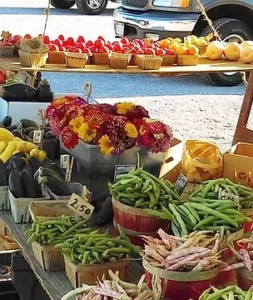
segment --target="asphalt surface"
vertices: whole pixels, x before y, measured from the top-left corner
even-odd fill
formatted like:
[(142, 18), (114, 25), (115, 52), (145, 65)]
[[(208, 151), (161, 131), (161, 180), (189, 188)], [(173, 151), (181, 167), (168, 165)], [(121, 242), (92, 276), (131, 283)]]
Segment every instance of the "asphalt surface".
[[(53, 90), (58, 93), (83, 93), (83, 82), (93, 82), (93, 96), (100, 101), (112, 102), (125, 100), (140, 103), (150, 110), (152, 116), (161, 119), (171, 125), (177, 137), (186, 138), (208, 138), (217, 141), (223, 150), (228, 148), (231, 142), (245, 88), (244, 84), (234, 87), (227, 88), (212, 86), (201, 80), (199, 76), (187, 76), (164, 78), (158, 78), (147, 75), (112, 75), (43, 73), (43, 76), (50, 80)], [(116, 4), (110, 4), (106, 12), (99, 16), (90, 16), (82, 15), (75, 7), (69, 10), (62, 10), (51, 8), (46, 32), (50, 37), (55, 38), (60, 34), (76, 37), (83, 34), (87, 39), (95, 39), (101, 34), (108, 40), (114, 40), (112, 12)], [(45, 10), (48, 0), (12, 0), (0, 2), (0, 28), (18, 34), (24, 34), (29, 33), (35, 35), (43, 32), (45, 20)]]

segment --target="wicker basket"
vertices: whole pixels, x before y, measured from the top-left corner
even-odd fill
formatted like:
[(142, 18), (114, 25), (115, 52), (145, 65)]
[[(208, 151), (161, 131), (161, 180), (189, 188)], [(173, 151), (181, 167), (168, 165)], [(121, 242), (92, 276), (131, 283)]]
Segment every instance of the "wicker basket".
[(48, 53), (49, 49), (47, 45), (44, 44), (41, 39), (37, 38), (32, 38), (34, 39), (23, 39), (20, 44), (20, 49), (21, 51), (36, 54), (44, 54)]
[(215, 144), (203, 141), (194, 140), (190, 140), (185, 143), (184, 148), (182, 159), (182, 165), (185, 173), (189, 182), (201, 182), (203, 181), (221, 177), (222, 175), (223, 163), (223, 159), (219, 149)]
[(2, 46), (1, 44), (0, 49), (0, 56), (3, 57), (12, 57), (14, 54), (15, 46)]
[(92, 64), (101, 65), (108, 65), (109, 63), (109, 54), (107, 53), (93, 53), (93, 55), (91, 61)]
[(68, 68), (78, 68), (82, 69), (85, 68), (88, 59), (88, 55), (83, 53), (79, 53), (67, 52), (66, 54), (65, 52), (66, 64)]
[(138, 55), (138, 64), (139, 68), (143, 69), (144, 70), (156, 70), (160, 69), (163, 59), (161, 57), (155, 56), (144, 55), (140, 55), (139, 57)]
[(177, 64), (181, 66), (194, 66), (198, 64), (198, 55), (178, 55), (177, 58)]
[(129, 65), (134, 66), (138, 66), (138, 55), (136, 54), (132, 54), (131, 59)]
[(109, 58), (109, 64), (111, 68), (116, 69), (127, 69), (127, 67), (129, 63), (131, 58), (131, 54), (118, 54), (112, 53)]
[(176, 55), (162, 55), (161, 58), (163, 59), (162, 64), (162, 66), (170, 66), (175, 64), (176, 62)]
[(65, 64), (65, 53), (62, 51), (49, 51), (47, 63), (52, 64)]
[(48, 53), (44, 54), (36, 54), (24, 52), (20, 50), (19, 49), (19, 53), (21, 65), (28, 67), (33, 67), (33, 68), (37, 67), (41, 67), (45, 66), (48, 57)]

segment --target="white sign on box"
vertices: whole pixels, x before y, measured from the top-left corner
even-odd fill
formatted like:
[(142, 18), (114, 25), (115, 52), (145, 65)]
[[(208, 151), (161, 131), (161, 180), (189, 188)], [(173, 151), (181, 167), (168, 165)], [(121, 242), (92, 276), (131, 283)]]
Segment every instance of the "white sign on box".
[(70, 155), (66, 154), (62, 155), (60, 157), (60, 168), (65, 169), (69, 169), (70, 161)]
[(40, 130), (34, 130), (33, 137), (33, 143), (38, 144), (40, 144), (42, 140), (42, 131)]
[(231, 200), (237, 203), (239, 203), (240, 198), (239, 196), (234, 194), (230, 192), (228, 192), (220, 188), (218, 194), (218, 199), (221, 200)]
[(78, 215), (84, 217), (85, 219), (89, 219), (92, 214), (94, 210), (94, 207), (90, 204), (89, 203), (87, 198), (87, 200), (81, 197), (74, 193), (73, 193), (68, 203), (68, 207), (72, 210)]

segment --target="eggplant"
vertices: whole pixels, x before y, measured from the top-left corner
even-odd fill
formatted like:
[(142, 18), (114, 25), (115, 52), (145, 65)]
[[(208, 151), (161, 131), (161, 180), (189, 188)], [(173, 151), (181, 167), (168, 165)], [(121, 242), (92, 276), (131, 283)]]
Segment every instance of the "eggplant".
[(34, 89), (31, 85), (23, 83), (18, 83), (14, 84), (7, 86), (4, 87), (3, 99), (10, 102), (32, 102), (36, 100), (36, 89)]
[(52, 93), (51, 88), (49, 82), (45, 79), (40, 82), (36, 92), (38, 102), (52, 102), (54, 98), (53, 91)]
[(15, 125), (11, 125), (6, 127), (7, 130), (12, 132), (12, 131), (17, 129), (17, 126)]
[(1, 122), (2, 125), (9, 130), (7, 127), (11, 126), (12, 122), (12, 117), (10, 116), (6, 116)]

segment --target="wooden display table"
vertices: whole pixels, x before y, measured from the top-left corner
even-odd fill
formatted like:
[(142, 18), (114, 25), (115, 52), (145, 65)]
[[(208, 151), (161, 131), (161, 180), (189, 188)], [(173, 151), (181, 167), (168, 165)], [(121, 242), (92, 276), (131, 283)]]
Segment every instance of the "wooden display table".
[[(174, 66), (162, 67), (158, 70), (143, 70), (135, 66), (130, 66), (126, 69), (112, 69), (107, 65), (88, 65), (83, 69), (78, 69), (68, 68), (64, 65), (47, 64), (45, 67), (37, 69), (38, 71), (53, 72), (62, 72), (85, 73), (104, 73), (113, 74), (117, 73), (132, 74), (147, 74), (166, 75), (171, 75), (197, 73), (207, 73), (228, 72), (251, 71), (253, 70), (253, 65), (246, 64), (239, 61), (233, 62), (227, 60), (211, 61), (205, 58), (200, 58), (198, 66)], [(35, 68), (29, 68), (20, 65), (19, 58), (0, 58), (0, 66), (7, 68), (15, 72), (20, 71), (28, 71), (30, 72), (35, 70)]]

